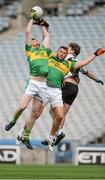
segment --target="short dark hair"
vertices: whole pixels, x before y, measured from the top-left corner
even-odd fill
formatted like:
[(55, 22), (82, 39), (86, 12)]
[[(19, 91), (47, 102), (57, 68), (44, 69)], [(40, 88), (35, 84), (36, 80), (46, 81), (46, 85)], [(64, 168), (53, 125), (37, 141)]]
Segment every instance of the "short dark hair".
[(64, 46), (60, 46), (58, 49), (58, 50), (62, 48), (63, 49), (67, 51), (68, 51), (68, 47)]
[(77, 56), (80, 52), (81, 48), (77, 43), (71, 43), (70, 42), (69, 47), (73, 48), (71, 49), (74, 50), (74, 54)]

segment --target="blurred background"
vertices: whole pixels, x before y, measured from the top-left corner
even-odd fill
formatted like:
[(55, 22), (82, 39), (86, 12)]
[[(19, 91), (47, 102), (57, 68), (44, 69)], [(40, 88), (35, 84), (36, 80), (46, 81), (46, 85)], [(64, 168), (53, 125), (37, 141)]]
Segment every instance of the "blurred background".
[[(13, 114), (24, 91), (25, 82), (28, 78), (28, 65), (26, 59), (24, 47), (25, 43), (25, 29), (28, 21), (30, 9), (34, 6), (37, 5), (43, 8), (45, 19), (50, 25), (49, 31), (51, 35), (51, 46), (54, 51), (61, 45), (67, 45), (71, 42), (78, 43), (81, 47), (81, 52), (77, 59), (83, 59), (89, 54), (93, 52), (98, 48), (103, 47), (105, 48), (105, 0), (35, 0), (37, 1), (29, 0), (0, 0), (0, 77), (0, 148), (0, 152), (10, 149), (14, 152), (13, 147), (15, 148), (17, 154), (17, 147), (15, 147), (15, 141), (18, 131), (24, 124), (26, 119), (30, 112), (30, 106), (19, 119), (16, 126), (11, 129), (13, 130), (6, 132), (4, 128), (8, 121), (12, 119)], [(72, 106), (70, 111), (67, 115), (65, 125), (63, 130), (66, 135), (65, 139), (56, 147), (53, 153), (48, 152), (46, 148), (41, 145), (40, 140), (44, 139), (49, 134), (52, 122), (49, 112), (49, 106), (45, 107), (44, 112), (36, 123), (32, 131), (31, 136), (32, 143), (35, 147), (34, 151), (32, 152), (23, 147), (18, 148), (18, 163), (30, 164), (63, 163), (67, 162), (69, 163), (78, 164), (82, 162), (77, 162), (77, 157), (81, 150), (78, 150), (78, 147), (85, 149), (85, 152), (91, 152), (91, 147), (93, 154), (100, 152), (100, 159), (96, 160), (95, 164), (105, 164), (105, 159), (102, 159), (101, 151), (105, 153), (105, 118), (104, 114), (105, 110), (105, 86), (96, 83), (80, 74), (81, 81), (79, 87), (79, 94)], [(89, 70), (95, 73), (97, 77), (101, 79), (105, 82), (105, 55), (103, 55), (87, 66)], [(33, 28), (33, 37), (36, 37), (41, 40), (40, 32), (37, 26)], [(10, 162), (9, 157), (5, 160), (0, 161), (0, 163)], [(13, 164), (12, 157), (11, 159)]]

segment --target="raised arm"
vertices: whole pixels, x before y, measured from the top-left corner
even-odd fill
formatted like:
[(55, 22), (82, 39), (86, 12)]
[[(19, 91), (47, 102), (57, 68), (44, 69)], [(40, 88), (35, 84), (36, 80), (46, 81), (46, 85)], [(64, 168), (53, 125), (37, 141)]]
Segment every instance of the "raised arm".
[(85, 75), (96, 82), (102, 84), (100, 85), (104, 85), (104, 82), (98, 78), (97, 79), (96, 75), (89, 71), (87, 71), (89, 72)]
[(104, 82), (98, 78), (97, 77), (93, 72), (89, 71), (86, 67), (82, 67), (81, 69), (80, 67), (80, 72), (85, 75), (89, 78), (95, 81), (96, 82), (102, 84), (100, 85), (104, 85)]
[(87, 58), (82, 61), (80, 61), (76, 62), (75, 66), (73, 67), (76, 69), (78, 69), (88, 64), (92, 61), (98, 56), (104, 53), (105, 53), (105, 49), (100, 49), (102, 48), (99, 49), (95, 52), (87, 57)]
[(31, 45), (32, 35), (32, 31), (33, 23), (33, 19), (30, 19), (27, 25), (25, 35), (25, 43), (29, 45)]
[(40, 25), (40, 28), (43, 36), (43, 40), (42, 44), (47, 48), (50, 48), (50, 38), (48, 30), (49, 29), (45, 26)]
[(96, 55), (94, 54), (89, 55), (86, 59), (85, 59), (81, 61), (76, 62), (75, 66), (73, 67), (76, 69), (78, 69), (88, 64), (96, 58)]

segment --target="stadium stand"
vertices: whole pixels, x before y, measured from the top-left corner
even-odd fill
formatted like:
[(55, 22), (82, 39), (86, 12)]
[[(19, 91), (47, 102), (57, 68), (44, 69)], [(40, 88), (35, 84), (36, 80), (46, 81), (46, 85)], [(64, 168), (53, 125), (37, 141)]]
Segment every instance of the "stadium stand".
[(100, 10), (100, 15), (101, 15), (105, 16), (105, 5), (101, 7)]
[(0, 6), (3, 6), (5, 2), (4, 0), (0, 0)]
[(87, 13), (96, 6), (101, 3), (101, 4), (104, 3), (105, 3), (103, 0), (84, 0), (86, 1), (82, 0), (74, 0), (72, 4), (73, 5), (67, 6), (67, 10), (66, 15), (69, 16), (78, 16), (79, 14), (79, 16), (83, 15)]
[(17, 10), (18, 2), (14, 2), (10, 5), (6, 6), (5, 11), (5, 16), (16, 18), (17, 16)]
[(0, 17), (0, 33), (10, 28), (11, 24), (11, 21), (9, 17)]
[[(9, 132), (4, 132), (4, 127), (8, 120), (11, 120), (14, 111), (18, 104), (24, 89), (25, 80), (28, 79), (28, 66), (25, 55), (24, 46), (24, 33), (20, 32), (17, 37), (7, 40), (3, 41), (0, 45), (0, 61), (1, 59), (0, 74), (1, 85), (0, 92), (0, 138), (16, 138), (18, 131), (24, 123), (29, 113), (31, 106), (25, 111), (18, 121), (16, 126)], [(80, 75), (81, 81), (79, 88), (80, 89), (79, 94), (71, 109), (66, 118), (66, 122), (64, 127), (64, 131), (67, 139), (74, 140), (80, 142), (81, 144), (85, 144), (95, 140), (96, 138), (101, 137), (104, 132), (105, 134), (105, 120), (104, 115), (105, 103), (104, 99), (105, 95), (105, 86), (99, 85), (85, 77)], [(76, 42), (80, 44), (82, 48), (81, 55), (77, 58), (81, 59), (85, 57), (89, 54), (93, 52), (100, 47), (105, 47), (105, 40), (104, 42), (105, 34), (104, 32), (105, 26), (104, 16), (84, 16), (66, 17), (62, 16), (58, 17), (54, 16), (50, 17), (46, 16), (45, 18), (50, 25), (51, 41), (52, 47), (54, 51), (60, 46), (69, 44), (71, 42)], [(42, 138), (46, 137), (49, 133), (51, 126), (52, 121), (49, 112), (48, 114), (49, 105), (45, 107), (45, 108), (43, 113), (37, 122), (32, 132), (32, 138)], [(89, 65), (88, 64), (88, 68), (92, 71), (105, 82), (105, 73), (104, 69), (105, 65), (105, 56), (103, 55)], [(35, 31), (33, 28), (33, 36), (34, 36), (40, 39), (40, 34), (36, 26)]]
[(0, 16), (0, 33), (5, 31), (11, 28), (12, 20), (12, 19), (17, 17), (18, 13), (18, 6), (19, 2), (13, 1), (15, 2), (9, 1), (11, 2), (8, 1), (0, 0), (1, 11)]

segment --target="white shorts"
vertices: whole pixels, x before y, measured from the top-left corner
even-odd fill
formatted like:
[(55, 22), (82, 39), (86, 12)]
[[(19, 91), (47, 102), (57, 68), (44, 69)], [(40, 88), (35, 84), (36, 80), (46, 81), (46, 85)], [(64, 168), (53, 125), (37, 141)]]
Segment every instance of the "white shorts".
[(61, 106), (63, 107), (62, 93), (62, 92), (59, 88), (47, 87), (46, 97), (47, 99), (46, 98), (46, 103), (48, 103), (49, 102), (52, 107)]
[(29, 95), (38, 99), (44, 103), (46, 102), (46, 96), (47, 86), (46, 82), (42, 82), (34, 80), (30, 79), (32, 80), (29, 80), (29, 83), (25, 91), (25, 93)]

